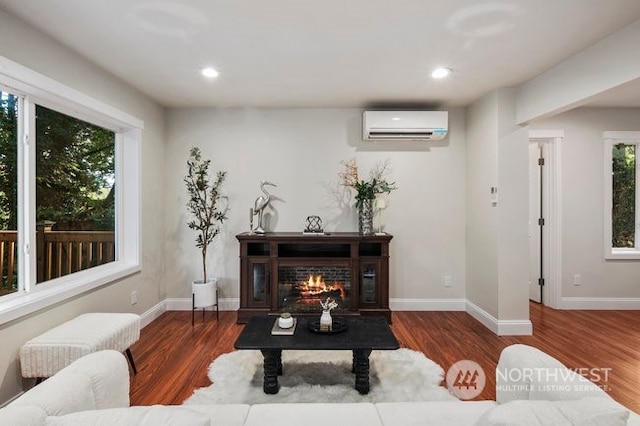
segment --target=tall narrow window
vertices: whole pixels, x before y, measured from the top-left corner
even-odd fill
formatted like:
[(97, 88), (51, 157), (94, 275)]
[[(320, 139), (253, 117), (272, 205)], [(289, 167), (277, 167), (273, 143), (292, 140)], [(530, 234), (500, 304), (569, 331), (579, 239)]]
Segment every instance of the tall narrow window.
[(50, 109), (36, 105), (36, 227), (37, 279), (38, 283), (110, 262), (115, 260), (115, 218), (114, 214), (115, 188), (115, 132)]
[(640, 132), (604, 132), (605, 144), (605, 240), (605, 258), (640, 259), (640, 243), (637, 235), (640, 223), (639, 210), (639, 204), (640, 200), (638, 183), (639, 165), (636, 159), (640, 142)]
[(617, 248), (632, 248), (636, 246), (635, 242), (636, 238), (635, 232), (636, 214), (636, 169), (635, 162), (637, 145), (622, 144), (617, 144), (612, 147), (612, 247)]
[(0, 275), (0, 296), (18, 291), (18, 230), (18, 116), (19, 98), (11, 93), (0, 91)]

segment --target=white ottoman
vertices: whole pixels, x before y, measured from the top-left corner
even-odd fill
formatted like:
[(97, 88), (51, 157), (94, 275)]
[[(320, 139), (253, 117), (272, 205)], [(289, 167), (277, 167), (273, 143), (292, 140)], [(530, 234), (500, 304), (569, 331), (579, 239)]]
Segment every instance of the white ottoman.
[(102, 350), (110, 349), (125, 352), (135, 375), (137, 371), (129, 347), (140, 338), (140, 319), (139, 315), (128, 313), (87, 313), (79, 316), (52, 329), (26, 342), (20, 349), (20, 359), (22, 376), (26, 378), (36, 378), (40, 379), (50, 377), (63, 368), (85, 355)]

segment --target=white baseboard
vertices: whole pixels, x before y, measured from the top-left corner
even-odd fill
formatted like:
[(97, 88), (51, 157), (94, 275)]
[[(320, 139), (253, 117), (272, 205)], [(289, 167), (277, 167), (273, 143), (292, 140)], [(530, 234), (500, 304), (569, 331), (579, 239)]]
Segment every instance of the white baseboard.
[(408, 299), (392, 298), (389, 302), (390, 309), (393, 311), (464, 311), (466, 300), (464, 299)]
[[(499, 320), (473, 303), (465, 299), (415, 299), (394, 298), (390, 300), (390, 310), (395, 311), (465, 311), (497, 335), (532, 335), (533, 327), (530, 320)], [(640, 310), (640, 298), (600, 298), (578, 297), (562, 297), (558, 309), (576, 310), (580, 309), (587, 310)], [(178, 310), (187, 311), (191, 309), (191, 298), (170, 298), (156, 305), (143, 314), (141, 319), (143, 328), (167, 310)], [(235, 311), (239, 309), (239, 298), (221, 298), (219, 302), (221, 311)], [(211, 306), (208, 310), (215, 309)]]
[[(157, 304), (142, 314), (141, 315), (141, 328), (144, 328), (163, 313), (167, 311), (188, 311), (192, 309), (192, 299), (188, 298), (169, 298)], [(219, 307), (220, 311), (237, 311), (239, 307), (239, 298), (219, 298)], [(208, 310), (213, 310), (216, 308), (212, 306), (204, 309)]]
[[(394, 298), (390, 300), (390, 310), (395, 311), (465, 311), (497, 335), (532, 335), (533, 327), (530, 320), (498, 320), (487, 312), (466, 299), (415, 299)], [(588, 310), (640, 310), (640, 298), (597, 298), (575, 297), (562, 297), (558, 309), (574, 310), (581, 309)], [(164, 312), (169, 310), (186, 311), (191, 310), (191, 298), (169, 298), (159, 303), (141, 315), (141, 326), (144, 327), (160, 316)], [(221, 298), (219, 302), (221, 311), (237, 311), (239, 307), (239, 298)], [(211, 307), (206, 310), (212, 310), (215, 308)]]
[(486, 327), (497, 335), (533, 335), (533, 327), (530, 320), (499, 320), (484, 310), (468, 300), (466, 302), (466, 312), (481, 323)]
[(498, 333), (498, 320), (490, 314), (470, 301), (466, 300), (466, 312), (490, 330), (496, 334)]
[(160, 302), (142, 314), (141, 315), (141, 328), (143, 328), (150, 324), (154, 320), (158, 318), (161, 314), (167, 311), (166, 304), (166, 300), (161, 302)]
[[(165, 300), (167, 305), (165, 310), (182, 311), (188, 311), (192, 309), (192, 298), (170, 298)], [(237, 311), (239, 308), (239, 298), (220, 298), (218, 301), (220, 311)], [(208, 310), (213, 310), (216, 308), (212, 306), (204, 309)]]
[(558, 309), (577, 310), (640, 310), (640, 298), (602, 298), (580, 297), (562, 297), (559, 304)]
[(465, 311), (497, 335), (532, 335), (533, 331), (531, 320), (498, 320), (487, 312), (471, 302), (465, 299), (395, 299), (390, 299), (390, 309), (393, 311)]
[(529, 336), (533, 335), (533, 326), (531, 320), (499, 320), (498, 323), (498, 330), (497, 335), (502, 336), (513, 336), (522, 335)]

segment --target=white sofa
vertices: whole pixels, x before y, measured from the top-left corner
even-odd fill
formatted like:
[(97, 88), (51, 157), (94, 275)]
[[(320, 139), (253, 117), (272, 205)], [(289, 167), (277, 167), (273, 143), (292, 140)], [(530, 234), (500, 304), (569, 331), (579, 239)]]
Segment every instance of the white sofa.
[(154, 425), (218, 425), (277, 426), (376, 425), (396, 426), (425, 425), (573, 425), (640, 425), (640, 417), (609, 398), (606, 393), (581, 376), (573, 374), (555, 359), (536, 349), (525, 345), (513, 345), (504, 350), (498, 363), (497, 380), (497, 401), (463, 401), (323, 404), (263, 404), (253, 405), (239, 404), (133, 407), (129, 407), (129, 376), (127, 363), (123, 355), (116, 351), (101, 351), (83, 357), (39, 385), (31, 389), (0, 410), (0, 425), (23, 426), (47, 426)]

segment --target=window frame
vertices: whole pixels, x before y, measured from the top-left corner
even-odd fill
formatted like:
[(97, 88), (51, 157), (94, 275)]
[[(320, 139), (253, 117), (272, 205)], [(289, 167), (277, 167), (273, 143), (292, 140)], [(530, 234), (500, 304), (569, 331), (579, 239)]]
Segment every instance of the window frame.
[(603, 131), (604, 149), (604, 258), (607, 260), (613, 260), (617, 259), (626, 260), (640, 259), (640, 162), (636, 157), (635, 168), (636, 175), (635, 220), (635, 230), (636, 234), (635, 243), (635, 247), (631, 248), (613, 247), (612, 242), (613, 226), (612, 222), (613, 194), (613, 167), (612, 162), (613, 158), (612, 153), (613, 146), (621, 143), (636, 146), (636, 156), (640, 151), (640, 131)]
[[(18, 240), (18, 267), (19, 291), (0, 297), (0, 325), (141, 271), (141, 142), (144, 125), (143, 121), (33, 70), (0, 56), (0, 85), (21, 98), (18, 122), (18, 159), (19, 163), (18, 184), (19, 197)], [(115, 194), (116, 254), (115, 261), (41, 283), (36, 286), (35, 211), (35, 150), (30, 149), (30, 135), (35, 135), (35, 103), (108, 129), (115, 132), (115, 177), (117, 185)]]

